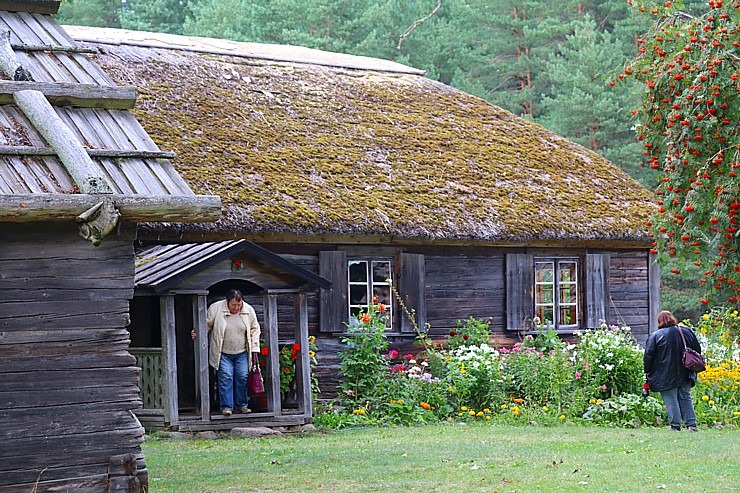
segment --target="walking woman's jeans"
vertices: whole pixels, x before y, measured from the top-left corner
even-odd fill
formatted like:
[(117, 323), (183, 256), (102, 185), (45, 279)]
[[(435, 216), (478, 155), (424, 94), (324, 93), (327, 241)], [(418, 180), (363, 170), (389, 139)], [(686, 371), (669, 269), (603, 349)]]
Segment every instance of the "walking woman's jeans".
[(248, 368), (248, 353), (244, 352), (239, 354), (228, 354), (222, 353), (220, 359), (219, 368), (217, 374), (220, 404), (220, 408), (222, 411), (227, 409), (231, 410), (235, 409), (234, 404), (234, 396), (236, 396), (236, 409), (248, 406), (247, 384)]
[(696, 419), (691, 396), (691, 384), (685, 384), (685, 385), (660, 392), (667, 410), (670, 426), (674, 429), (680, 429), (682, 420), (686, 427), (696, 426)]

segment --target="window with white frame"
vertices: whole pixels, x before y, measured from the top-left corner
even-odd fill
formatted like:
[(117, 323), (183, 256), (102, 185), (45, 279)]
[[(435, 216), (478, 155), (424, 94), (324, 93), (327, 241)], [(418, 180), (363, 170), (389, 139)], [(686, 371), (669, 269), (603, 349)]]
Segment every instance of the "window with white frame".
[(534, 293), (535, 315), (540, 320), (540, 326), (556, 329), (565, 329), (578, 328), (580, 324), (578, 258), (535, 258), (535, 279)]
[(392, 278), (392, 264), (390, 260), (356, 260), (348, 260), (348, 296), (350, 323), (356, 320), (356, 316), (362, 311), (366, 311), (370, 301), (377, 297), (377, 303), (385, 304), (386, 324), (387, 330), (391, 330), (393, 318), (392, 307), (391, 286), (388, 280)]

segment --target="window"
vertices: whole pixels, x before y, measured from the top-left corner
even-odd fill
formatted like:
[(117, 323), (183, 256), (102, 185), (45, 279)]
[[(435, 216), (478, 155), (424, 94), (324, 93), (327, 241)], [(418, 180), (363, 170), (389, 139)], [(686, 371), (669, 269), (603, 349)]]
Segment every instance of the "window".
[(369, 302), (377, 295), (378, 302), (387, 306), (386, 328), (391, 330), (393, 317), (392, 308), (391, 286), (388, 281), (392, 275), (392, 266), (390, 260), (348, 260), (348, 298), (350, 321), (354, 320), (356, 315), (367, 308)]
[(535, 316), (539, 318), (541, 324), (549, 328), (559, 329), (578, 328), (580, 324), (579, 302), (578, 263), (578, 258), (535, 258), (534, 299)]

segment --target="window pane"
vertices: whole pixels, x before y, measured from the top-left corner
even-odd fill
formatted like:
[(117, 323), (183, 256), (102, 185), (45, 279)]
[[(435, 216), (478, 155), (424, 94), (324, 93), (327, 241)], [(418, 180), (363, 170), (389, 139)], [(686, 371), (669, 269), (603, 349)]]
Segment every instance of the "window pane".
[(575, 306), (560, 306), (560, 325), (572, 325), (577, 324), (577, 311)]
[(367, 297), (367, 285), (350, 285), (349, 290), (349, 305), (361, 305), (366, 306), (368, 302)]
[(385, 285), (377, 285), (377, 284), (373, 286), (373, 296), (378, 296), (378, 302), (386, 305), (390, 305), (391, 298), (390, 295), (390, 288), (387, 284)]
[(539, 317), (541, 325), (549, 326), (553, 325), (554, 314), (553, 307), (540, 306), (536, 308), (536, 316)]
[(573, 304), (577, 302), (577, 293), (575, 285), (560, 285), (560, 304)]
[(539, 305), (542, 304), (553, 304), (554, 300), (553, 290), (552, 286), (548, 285), (538, 285), (536, 288), (535, 304)]
[(349, 282), (358, 282), (367, 283), (367, 262), (363, 261), (349, 261)]
[(372, 262), (372, 271), (373, 269), (372, 277), (373, 283), (386, 283), (386, 280), (391, 277), (390, 268), (390, 262)]
[(559, 262), (559, 266), (560, 282), (576, 282), (577, 277), (576, 263), (569, 261), (567, 262)]
[(553, 273), (554, 269), (554, 262), (535, 262), (535, 283), (552, 283), (554, 279)]

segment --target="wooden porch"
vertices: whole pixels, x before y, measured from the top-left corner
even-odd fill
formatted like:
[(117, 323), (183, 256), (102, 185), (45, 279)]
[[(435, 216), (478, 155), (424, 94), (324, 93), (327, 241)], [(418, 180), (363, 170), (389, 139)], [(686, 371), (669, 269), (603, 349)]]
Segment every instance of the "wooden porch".
[[(266, 269), (265, 261), (270, 255), (258, 250), (263, 262), (257, 262), (243, 254), (260, 247), (246, 242), (224, 242), (219, 244), (162, 247), (137, 261), (137, 293), (132, 304), (132, 346), (129, 350), (135, 357), (140, 370), (139, 385), (142, 408), (134, 411), (147, 431), (158, 430), (193, 431), (222, 430), (249, 426), (288, 427), (312, 423), (311, 375), (308, 333), (308, 312), (305, 277), (323, 284), (328, 282), (293, 265), (287, 274)], [(227, 284), (239, 286), (239, 282), (250, 285), (254, 289), (245, 298), (257, 311), (262, 330), (262, 345), (268, 354), (260, 356), (266, 393), (259, 396), (250, 396), (251, 413), (223, 416), (214, 404), (214, 374), (208, 363), (208, 332), (206, 322), (207, 307)], [(293, 361), (295, 372), (290, 392), (281, 393), (280, 380), (281, 372), (280, 349), (295, 344), (300, 346)], [(141, 345), (141, 332), (149, 344)], [(189, 336), (191, 330), (197, 334), (193, 342)], [(281, 270), (287, 269), (282, 260)]]

